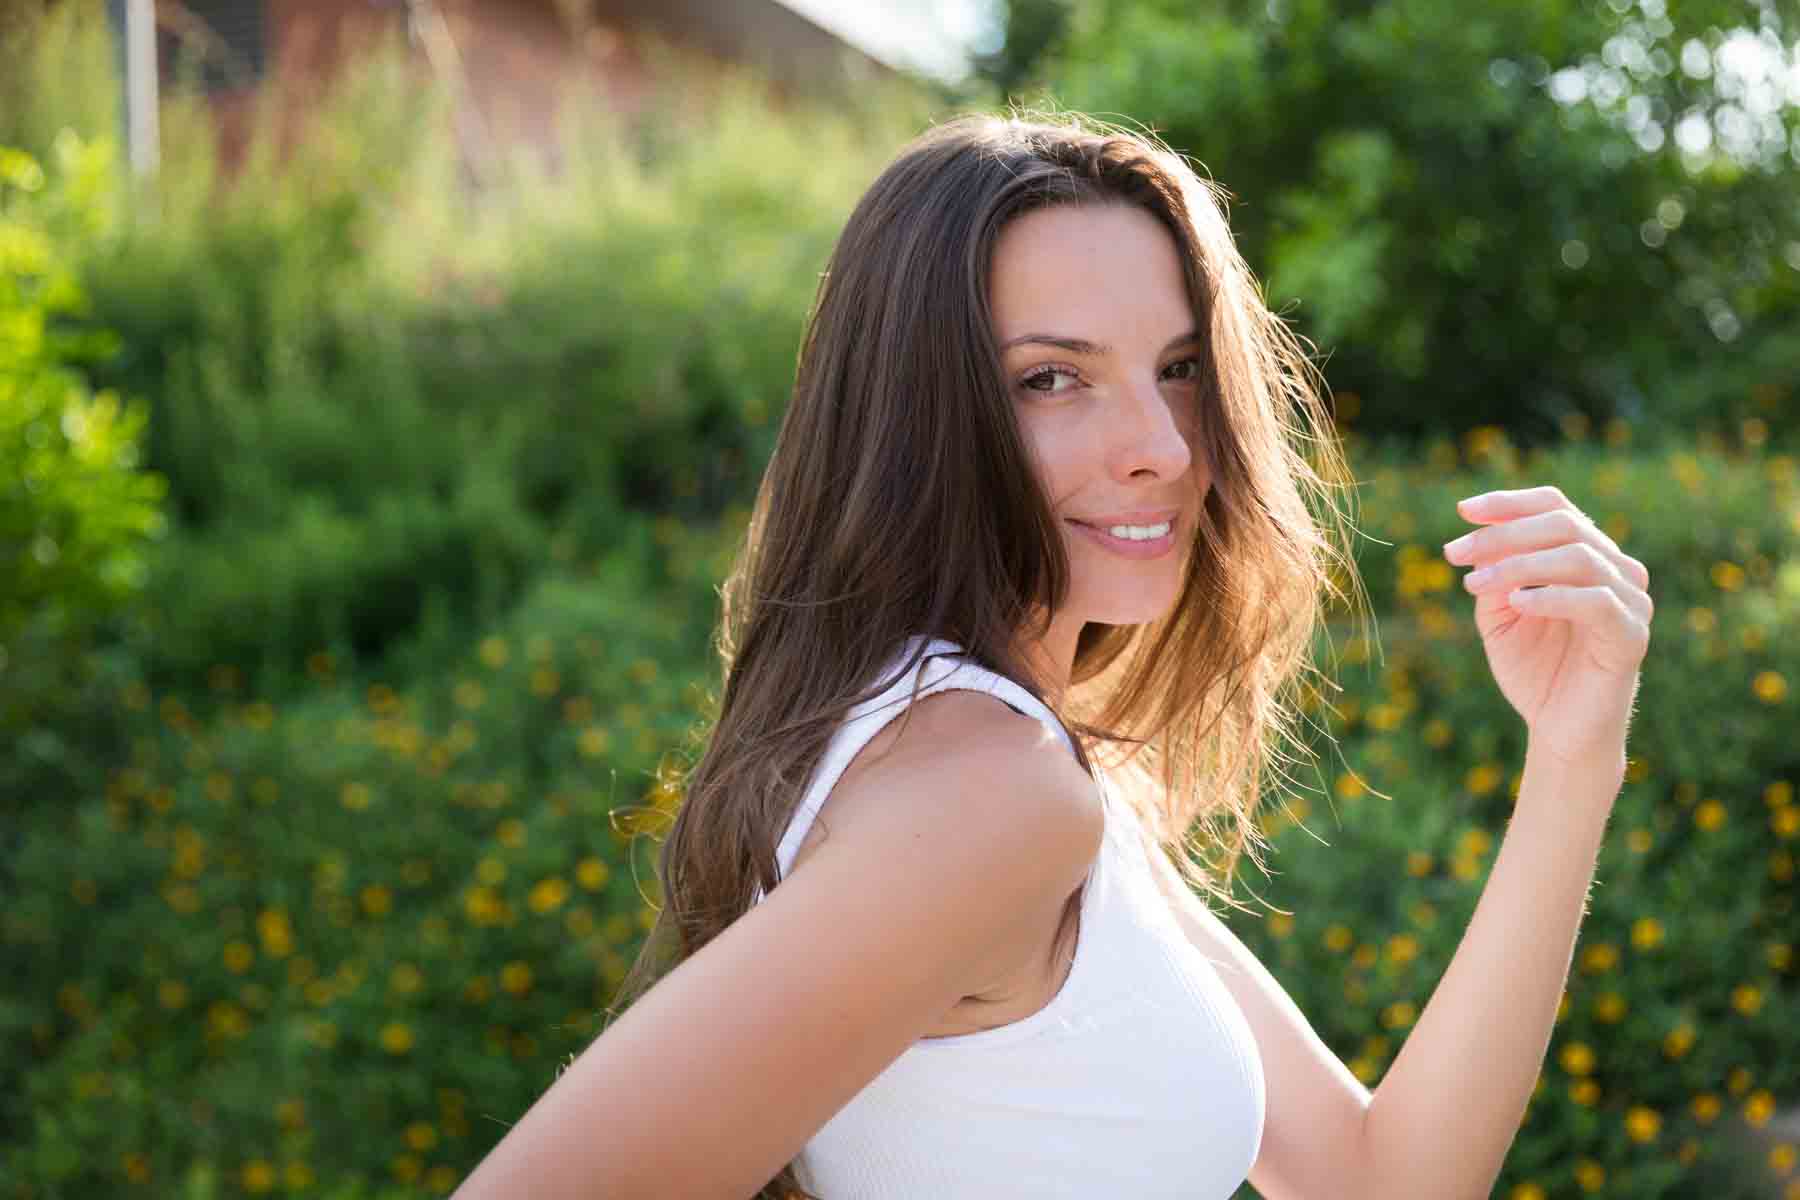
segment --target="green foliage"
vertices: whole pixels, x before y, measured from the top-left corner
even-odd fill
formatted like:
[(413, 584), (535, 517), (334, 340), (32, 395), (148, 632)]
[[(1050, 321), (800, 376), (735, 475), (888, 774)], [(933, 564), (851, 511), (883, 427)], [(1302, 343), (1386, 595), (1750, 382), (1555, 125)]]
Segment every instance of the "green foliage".
[(0, 1008), (1, 1069), (20, 1084), (0, 1099), (0, 1125), (15, 1131), (10, 1178), (45, 1196), (111, 1195), (136, 1174), (158, 1187), (208, 1174), (224, 1196), (258, 1192), (255, 1180), (302, 1175), (327, 1190), (372, 1178), (414, 1184), (404, 1195), (441, 1194), (553, 1078), (557, 1059), (584, 1047), (646, 927), (653, 880), (648, 857), (628, 854), (634, 825), (655, 829), (675, 799), (658, 774), (665, 755), (682, 745), (703, 701), (707, 626), (690, 619), (693, 594), (707, 595), (722, 544), (683, 538), (658, 553), (662, 571), (686, 570), (687, 599), (658, 603), (649, 522), (618, 553), (585, 572), (544, 574), (504, 622), (474, 644), (436, 645), (408, 678), (352, 670), (339, 656), (315, 654), (306, 686), (276, 703), (250, 692), (244, 672), (221, 665), (204, 695), (157, 694), (138, 678), (115, 699), (127, 715), (131, 754), (66, 805), (33, 809), (9, 862), (13, 894), (2, 927), (12, 998)]
[[(1028, 49), (1044, 46), (1032, 69), (1004, 54), (988, 71), (1013, 94), (1045, 90), (1060, 104), (1150, 125), (1234, 193), (1232, 225), (1275, 305), (1321, 347), (1342, 414), (1373, 433), (1421, 437), (1500, 424), (1525, 443), (1556, 439), (1559, 422), (1578, 414), (1594, 426), (1625, 418), (1647, 436), (1677, 439), (1755, 419), (1782, 433), (1800, 425), (1800, 185), (1800, 110), (1782, 72), (1800, 28), (1775, 5), (1619, 3), (1608, 0), (1514, 0), (1472, 8), (1423, 0), (1386, 0), (1350, 6), (1315, 0), (1243, 0), (1198, 6), (1179, 0), (1034, 1), (1013, 6)], [(1741, 71), (1745, 39), (1773, 46), (1774, 76)]]
[(493, 621), (516, 599), (547, 555), (565, 563), (610, 549), (633, 510), (707, 521), (750, 495), (791, 384), (797, 337), (833, 235), (886, 147), (902, 137), (896, 111), (826, 115), (797, 108), (775, 121), (748, 81), (718, 80), (717, 109), (669, 108), (641, 125), (571, 111), (554, 145), (554, 176), (525, 155), (492, 163), (483, 191), (467, 189), (439, 92), (414, 85), (392, 47), (358, 64), (313, 115), (313, 134), (279, 158), (265, 112), (245, 168), (222, 189), (205, 111), (180, 97), (165, 106), (163, 174), (119, 236), (81, 263), (98, 318), (121, 334), (125, 349), (107, 368), (106, 383), (153, 400), (147, 460), (168, 477), (176, 535), (154, 564), (144, 646), (157, 678), (199, 680), (216, 660), (289, 675), (312, 649), (341, 642), (376, 657), (441, 606), (472, 622)]
[(10, 0), (0, 8), (0, 144), (16, 147), (42, 162), (52, 157), (54, 143), (66, 128), (88, 141), (117, 137), (120, 131), (120, 88), (115, 65), (117, 50), (102, 0)]
[(57, 139), (49, 172), (27, 153), (0, 145), (0, 548), (0, 734), (15, 737), (82, 680), (83, 655), (97, 626), (122, 611), (144, 586), (146, 541), (161, 531), (162, 478), (137, 468), (145, 408), (141, 402), (122, 404), (117, 392), (91, 392), (82, 369), (112, 353), (119, 343), (110, 332), (85, 325), (86, 299), (68, 261), (72, 244), (105, 236), (112, 209), (112, 155), (108, 142), (88, 144), (70, 132)]

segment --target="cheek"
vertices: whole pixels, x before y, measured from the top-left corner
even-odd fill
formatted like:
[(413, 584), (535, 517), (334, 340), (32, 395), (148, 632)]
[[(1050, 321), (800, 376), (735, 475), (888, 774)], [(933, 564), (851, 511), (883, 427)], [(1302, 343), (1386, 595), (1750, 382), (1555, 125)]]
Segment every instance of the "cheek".
[(1060, 517), (1059, 507), (1066, 498), (1079, 490), (1089, 465), (1084, 462), (1084, 446), (1093, 444), (1091, 438), (1085, 439), (1071, 426), (1058, 428), (1050, 421), (1021, 422), (1021, 433), (1033, 458), (1039, 481), (1050, 507)]

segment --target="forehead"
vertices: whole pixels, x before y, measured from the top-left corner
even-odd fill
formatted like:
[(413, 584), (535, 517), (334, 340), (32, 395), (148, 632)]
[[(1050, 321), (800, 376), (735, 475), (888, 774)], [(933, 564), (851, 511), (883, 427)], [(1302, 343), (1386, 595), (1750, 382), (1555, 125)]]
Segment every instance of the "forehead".
[(1191, 326), (1191, 311), (1177, 241), (1159, 219), (1137, 205), (1107, 204), (1035, 209), (1007, 223), (996, 240), (990, 272), (989, 297), (998, 341), (1029, 333), (1052, 333), (1112, 343), (1162, 346), (1167, 338)]

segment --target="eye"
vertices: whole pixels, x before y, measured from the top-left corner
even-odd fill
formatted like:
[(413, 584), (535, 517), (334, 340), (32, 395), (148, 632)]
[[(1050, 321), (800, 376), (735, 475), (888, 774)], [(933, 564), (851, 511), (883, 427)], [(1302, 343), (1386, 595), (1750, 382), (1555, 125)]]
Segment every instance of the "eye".
[(1194, 357), (1190, 357), (1170, 364), (1164, 371), (1170, 371), (1183, 367), (1189, 368), (1186, 373), (1173, 376), (1178, 382), (1192, 382), (1199, 379), (1201, 367), (1200, 360)]
[(1021, 377), (1018, 385), (1029, 390), (1050, 394), (1063, 390), (1056, 387), (1056, 377), (1061, 376), (1078, 381), (1080, 377), (1078, 372), (1060, 364), (1047, 364)]

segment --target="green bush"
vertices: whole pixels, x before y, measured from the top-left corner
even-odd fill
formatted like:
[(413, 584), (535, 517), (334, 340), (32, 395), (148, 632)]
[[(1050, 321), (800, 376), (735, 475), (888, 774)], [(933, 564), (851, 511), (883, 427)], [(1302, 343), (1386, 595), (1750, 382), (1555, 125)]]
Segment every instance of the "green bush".
[(901, 127), (894, 112), (824, 113), (796, 105), (776, 120), (749, 80), (725, 81), (716, 109), (662, 112), (655, 137), (614, 117), (571, 111), (553, 146), (559, 169), (550, 175), (527, 157), (498, 164), (479, 193), (463, 182), (440, 92), (416, 85), (393, 48), (358, 63), (312, 114), (313, 132), (281, 159), (260, 124), (245, 167), (223, 188), (204, 111), (180, 96), (164, 106), (164, 159), (158, 182), (116, 237), (93, 243), (81, 264), (98, 316), (123, 339), (105, 382), (151, 400), (147, 460), (169, 478), (173, 537), (154, 563), (145, 652), (159, 681), (199, 683), (215, 661), (292, 674), (313, 647), (343, 639), (370, 655), (411, 633), (432, 605), (449, 605), (467, 622), (492, 622), (524, 590), (549, 549), (568, 562), (608, 551), (632, 511), (707, 522), (749, 497), (787, 397), (801, 325), (836, 228)]
[[(165, 481), (138, 466), (145, 407), (141, 402), (123, 403), (113, 390), (91, 391), (83, 371), (117, 349), (117, 337), (86, 322), (88, 304), (69, 263), (73, 244), (102, 236), (114, 208), (112, 147), (67, 134), (56, 142), (49, 172), (23, 151), (0, 146), (0, 737), (17, 738), (30, 726), (36, 743), (56, 735), (42, 727), (50, 711), (66, 706), (91, 674), (86, 654), (100, 626), (123, 613), (145, 585), (147, 544), (163, 527), (160, 504)], [(11, 763), (0, 774), (14, 779)]]
[(1, 1070), (20, 1085), (0, 1098), (0, 1125), (16, 1132), (8, 1157), (13, 1196), (111, 1195), (136, 1178), (161, 1195), (205, 1175), (226, 1195), (258, 1192), (264, 1179), (306, 1181), (303, 1193), (380, 1182), (414, 1185), (405, 1195), (441, 1194), (591, 1036), (645, 929), (654, 880), (644, 841), (629, 854), (635, 821), (654, 829), (674, 798), (662, 768), (700, 711), (708, 626), (690, 620), (689, 604), (708, 587), (696, 575), (687, 600), (658, 603), (654, 576), (683, 561), (712, 570), (723, 546), (697, 543), (651, 567), (651, 524), (640, 521), (637, 535), (589, 573), (543, 575), (507, 619), (474, 644), (420, 646), (416, 675), (394, 676), (321, 651), (310, 658), (308, 689), (274, 704), (250, 691), (243, 673), (221, 664), (206, 695), (159, 694), (133, 680), (119, 697), (133, 748), (100, 785), (56, 808), (35, 809), (11, 858), (13, 897), (2, 919), (11, 998), (0, 1009)]

